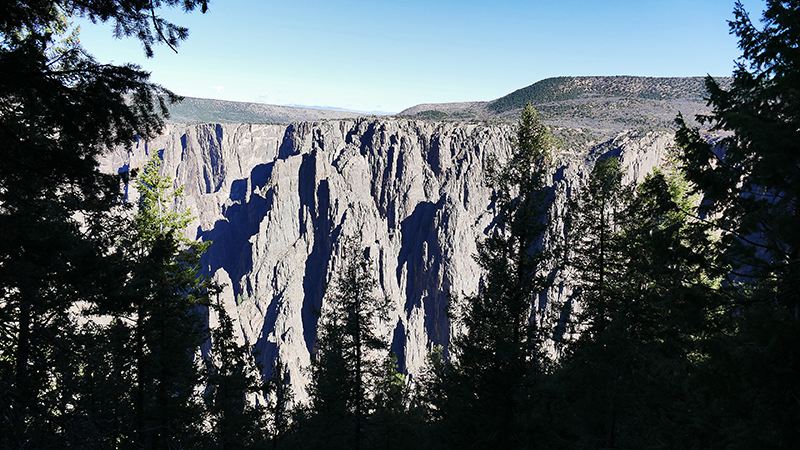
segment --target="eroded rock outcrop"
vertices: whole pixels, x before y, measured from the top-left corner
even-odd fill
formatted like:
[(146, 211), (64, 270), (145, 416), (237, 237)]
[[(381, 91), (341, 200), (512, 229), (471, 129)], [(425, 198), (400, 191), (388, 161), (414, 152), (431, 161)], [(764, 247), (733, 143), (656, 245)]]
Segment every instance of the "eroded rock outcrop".
[[(214, 241), (203, 261), (209, 273), (226, 286), (219, 299), (238, 322), (240, 338), (256, 345), (265, 368), (278, 356), (289, 364), (296, 392), (301, 393), (314, 344), (316, 320), (326, 286), (339, 262), (339, 242), (343, 235), (359, 236), (369, 253), (381, 293), (390, 299), (394, 308), (389, 322), (380, 324), (380, 330), (391, 342), (403, 369), (413, 374), (421, 368), (432, 345), (446, 345), (452, 329), (445, 312), (448, 296), (475, 292), (481, 275), (475, 262), (476, 240), (492, 223), (491, 192), (483, 180), (487, 157), (508, 158), (515, 132), (512, 126), (417, 121), (398, 119), (360, 119), (280, 125), (235, 124), (171, 125), (161, 137), (109, 155), (104, 164), (108, 171), (142, 166), (151, 152), (161, 152), (164, 168), (186, 192), (177, 202), (177, 209), (190, 209), (196, 217), (187, 233), (190, 237)], [(669, 133), (650, 132), (645, 134), (625, 133), (599, 150), (619, 154), (631, 178), (640, 179), (659, 162), (672, 140)], [(571, 149), (583, 158), (560, 157), (552, 175), (555, 215), (563, 213), (566, 198), (587, 173), (587, 149)], [(540, 298), (542, 309), (567, 293), (564, 286), (556, 286)]]

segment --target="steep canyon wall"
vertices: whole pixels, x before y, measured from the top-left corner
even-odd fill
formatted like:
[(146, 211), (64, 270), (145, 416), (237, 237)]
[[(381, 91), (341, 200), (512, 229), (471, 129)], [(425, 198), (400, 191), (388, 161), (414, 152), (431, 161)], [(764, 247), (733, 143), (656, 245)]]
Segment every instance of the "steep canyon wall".
[[(379, 324), (379, 331), (390, 341), (404, 371), (418, 373), (432, 345), (446, 345), (453, 329), (445, 313), (448, 296), (476, 292), (481, 275), (474, 259), (477, 238), (484, 234), (492, 220), (491, 190), (483, 176), (489, 154), (501, 161), (510, 155), (515, 130), (513, 126), (375, 118), (280, 125), (234, 124), (171, 125), (162, 136), (110, 154), (103, 162), (106, 171), (142, 166), (154, 151), (162, 155), (162, 170), (184, 187), (185, 196), (176, 200), (178, 210), (190, 209), (196, 217), (187, 231), (188, 237), (214, 241), (203, 260), (208, 273), (225, 286), (219, 299), (238, 323), (238, 338), (255, 345), (266, 370), (278, 356), (290, 366), (292, 381), (301, 398), (315, 339), (316, 311), (323, 307), (324, 290), (340, 263), (340, 241), (343, 236), (358, 236), (371, 259), (379, 293), (388, 297), (393, 307), (390, 321)], [(562, 213), (567, 197), (586, 175), (594, 158), (607, 153), (620, 155), (629, 179), (640, 179), (661, 161), (673, 138), (668, 132), (628, 133), (593, 149), (563, 149), (551, 175), (555, 217)], [(563, 286), (556, 286), (541, 296), (539, 308), (546, 308), (568, 293)]]

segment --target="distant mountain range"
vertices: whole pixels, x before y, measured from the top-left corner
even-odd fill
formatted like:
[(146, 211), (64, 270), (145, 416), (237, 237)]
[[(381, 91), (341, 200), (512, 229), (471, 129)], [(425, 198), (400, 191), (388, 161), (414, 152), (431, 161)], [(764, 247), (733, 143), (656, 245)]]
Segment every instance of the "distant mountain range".
[(321, 109), (242, 102), (187, 97), (180, 103), (169, 107), (171, 115), (169, 120), (174, 123), (263, 123), (282, 124), (296, 122), (360, 117), (366, 114), (336, 109)]

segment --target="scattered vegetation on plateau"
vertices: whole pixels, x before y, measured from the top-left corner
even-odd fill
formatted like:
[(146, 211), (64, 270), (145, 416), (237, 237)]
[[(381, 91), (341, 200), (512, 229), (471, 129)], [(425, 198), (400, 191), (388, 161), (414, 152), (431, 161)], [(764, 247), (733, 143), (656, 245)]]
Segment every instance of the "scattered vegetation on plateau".
[(702, 100), (705, 93), (703, 77), (673, 78), (661, 78), (622, 76), (610, 77), (563, 77), (549, 78), (513, 92), (490, 103), (488, 108), (496, 113), (520, 109), (527, 103), (535, 105), (585, 98), (600, 97), (612, 98), (617, 97), (657, 100), (689, 99), (697, 101)]

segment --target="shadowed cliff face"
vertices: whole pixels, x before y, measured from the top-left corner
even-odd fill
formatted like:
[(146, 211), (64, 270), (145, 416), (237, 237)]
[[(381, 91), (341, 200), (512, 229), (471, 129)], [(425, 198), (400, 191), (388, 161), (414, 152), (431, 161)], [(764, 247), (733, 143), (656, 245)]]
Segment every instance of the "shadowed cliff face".
[[(446, 345), (453, 329), (445, 314), (448, 296), (475, 292), (481, 277), (474, 259), (476, 240), (491, 223), (490, 190), (484, 183), (485, 160), (491, 154), (504, 161), (511, 151), (514, 127), (388, 119), (362, 119), (286, 125), (171, 125), (161, 137), (109, 155), (103, 163), (107, 171), (116, 171), (125, 166), (141, 167), (147, 159), (146, 150), (163, 152), (163, 170), (185, 189), (185, 197), (176, 200), (177, 209), (190, 209), (196, 218), (186, 233), (192, 238), (214, 241), (203, 261), (209, 273), (226, 286), (219, 299), (238, 322), (238, 338), (255, 344), (267, 372), (276, 355), (289, 364), (294, 387), (302, 398), (307, 375), (299, 369), (308, 366), (314, 348), (316, 313), (324, 304), (324, 292), (340, 257), (339, 241), (343, 235), (357, 235), (368, 250), (379, 285), (377, 295), (388, 297), (394, 306), (390, 320), (377, 326), (399, 356), (401, 368), (411, 373), (419, 372), (432, 345)], [(652, 133), (644, 135), (623, 135), (602, 147), (602, 151), (619, 153), (630, 177), (640, 179), (658, 163), (672, 136)], [(553, 169), (554, 215), (561, 213), (572, 186), (586, 174), (586, 149), (569, 149), (582, 157), (563, 161)], [(542, 309), (568, 293), (563, 286), (556, 286), (539, 299)]]

